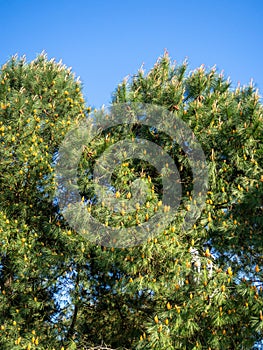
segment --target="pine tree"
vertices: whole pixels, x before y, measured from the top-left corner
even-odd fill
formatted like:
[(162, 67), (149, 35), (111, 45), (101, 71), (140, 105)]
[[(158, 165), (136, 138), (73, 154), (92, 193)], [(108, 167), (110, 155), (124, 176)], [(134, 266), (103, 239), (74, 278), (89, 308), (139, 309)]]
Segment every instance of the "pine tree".
[[(24, 58), (13, 57), (1, 67), (0, 76), (0, 129), (1, 157), (0, 198), (1, 202), (0, 217), (0, 343), (1, 349), (45, 349), (58, 348), (60, 343), (59, 334), (68, 327), (66, 323), (61, 325), (59, 320), (66, 311), (55, 296), (66, 283), (73, 279), (68, 273), (83, 255), (81, 251), (81, 241), (71, 237), (58, 209), (58, 205), (53, 200), (55, 187), (54, 174), (54, 164), (58, 147), (71, 125), (77, 125), (86, 113), (80, 84), (69, 69), (60, 63), (48, 59), (42, 54), (28, 64)], [(71, 256), (73, 250), (79, 253), (73, 264)]]
[[(146, 75), (142, 69), (129, 80), (119, 84), (113, 98), (113, 106), (122, 103), (145, 103), (163, 106), (185, 122), (193, 130), (205, 153), (209, 171), (209, 186), (206, 196), (206, 206), (197, 222), (186, 232), (180, 227), (192, 201), (192, 181), (186, 154), (163, 133), (158, 130), (145, 127), (117, 127), (104, 131), (89, 149), (90, 155), (82, 163), (83, 169), (91, 169), (97, 157), (103, 153), (108, 146), (126, 137), (132, 140), (140, 137), (153, 141), (174, 157), (175, 163), (180, 165), (180, 175), (184, 180), (183, 201), (173, 222), (157, 237), (153, 237), (139, 246), (127, 248), (94, 247), (94, 252), (91, 256), (92, 283), (93, 298), (97, 300), (94, 306), (81, 309), (78, 330), (85, 334), (88, 344), (98, 345), (103, 341), (115, 348), (144, 349), (237, 349), (250, 348), (262, 338), (262, 193), (262, 106), (257, 92), (253, 86), (232, 88), (231, 83), (214, 69), (206, 70), (203, 66), (188, 74), (186, 62), (178, 66), (172, 64), (166, 53)], [(134, 216), (123, 213), (114, 216), (98, 201), (94, 200), (89, 208), (93, 215), (110, 225), (135, 225), (153, 215), (161, 202), (161, 179), (149, 164), (133, 159), (128, 159), (117, 167), (113, 175), (111, 185), (120, 200), (129, 197), (129, 182), (138, 177), (154, 189), (147, 202), (138, 207)], [(92, 180), (82, 176), (82, 195), (91, 198)]]

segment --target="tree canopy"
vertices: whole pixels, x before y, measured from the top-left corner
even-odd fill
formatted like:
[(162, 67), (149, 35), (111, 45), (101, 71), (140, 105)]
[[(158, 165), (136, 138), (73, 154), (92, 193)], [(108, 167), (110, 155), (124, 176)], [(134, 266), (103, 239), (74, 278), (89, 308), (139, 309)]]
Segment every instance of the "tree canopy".
[(1, 208), (0, 215), (0, 344), (2, 349), (93, 349), (107, 346), (113, 349), (251, 349), (263, 339), (263, 244), (262, 240), (263, 216), (263, 158), (263, 110), (259, 94), (253, 85), (233, 88), (230, 82), (214, 68), (208, 70), (203, 66), (189, 73), (188, 63), (174, 64), (166, 52), (148, 73), (140, 69), (135, 75), (119, 84), (113, 95), (112, 108), (125, 104), (136, 111), (137, 104), (160, 106), (187, 125), (193, 132), (204, 152), (208, 171), (208, 186), (205, 196), (205, 205), (198, 219), (187, 230), (183, 229), (184, 219), (192, 209), (194, 178), (187, 151), (156, 126), (122, 124), (100, 130), (96, 138), (84, 145), (78, 167), (78, 184), (79, 192), (87, 211), (106, 226), (129, 228), (148, 221), (161, 210), (170, 211), (162, 200), (163, 189), (162, 176), (150, 162), (137, 158), (128, 158), (117, 164), (108, 185), (110, 194), (118, 200), (135, 200), (130, 184), (139, 178), (147, 190), (147, 196), (144, 203), (136, 203), (135, 210), (129, 213), (124, 207), (119, 210), (110, 208), (100, 201), (93, 182), (93, 170), (97, 159), (118, 141), (145, 139), (158, 145), (175, 161), (181, 180), (182, 196), (177, 213), (158, 236), (151, 236), (139, 245), (120, 247), (94, 243), (71, 226), (63, 216), (56, 197), (56, 180), (54, 175), (60, 146), (68, 132), (78, 127), (86, 119), (98, 124), (101, 114), (85, 106), (80, 83), (68, 68), (42, 55), (31, 62), (14, 57), (2, 66), (0, 73)]

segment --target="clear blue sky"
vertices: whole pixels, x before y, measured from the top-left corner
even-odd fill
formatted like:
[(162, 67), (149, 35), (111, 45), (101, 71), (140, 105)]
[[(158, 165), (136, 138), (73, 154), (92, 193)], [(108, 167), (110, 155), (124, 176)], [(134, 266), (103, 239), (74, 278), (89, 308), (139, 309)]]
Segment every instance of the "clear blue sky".
[(180, 63), (187, 57), (192, 70), (202, 64), (211, 67), (216, 64), (219, 70), (224, 70), (226, 76), (230, 76), (234, 86), (239, 82), (247, 85), (252, 77), (263, 96), (263, 0), (190, 0), (186, 1), (170, 0), (125, 0), (99, 0), (95, 1), (85, 0), (52, 0), (41, 1), (23, 0), (0, 0), (1, 27), (0, 48), (0, 64), (3, 64), (12, 54), (26, 55), (29, 61), (44, 49), (50, 58), (62, 59), (64, 63), (73, 69), (83, 82), (85, 98), (90, 105), (97, 107), (110, 102), (112, 92), (123, 77), (135, 73), (143, 62), (147, 71), (152, 66), (158, 57), (167, 49), (172, 58)]

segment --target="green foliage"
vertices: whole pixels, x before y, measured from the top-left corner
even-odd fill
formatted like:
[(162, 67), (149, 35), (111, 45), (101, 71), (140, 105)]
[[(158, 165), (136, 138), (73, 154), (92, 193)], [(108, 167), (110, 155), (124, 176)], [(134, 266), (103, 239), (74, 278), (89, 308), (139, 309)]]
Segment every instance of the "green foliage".
[[(103, 276), (103, 285), (107, 286), (108, 315), (115, 314), (102, 328), (91, 316), (97, 339), (103, 339), (114, 347), (123, 346), (139, 349), (226, 349), (251, 348), (256, 341), (261, 339), (262, 319), (262, 243), (260, 235), (262, 228), (262, 109), (258, 94), (252, 86), (232, 90), (230, 82), (214, 70), (206, 71), (203, 66), (187, 75), (187, 64), (178, 67), (171, 64), (169, 56), (165, 54), (147, 75), (141, 70), (128, 81), (123, 81), (116, 90), (112, 103), (137, 102), (157, 104), (165, 107), (187, 123), (194, 132), (206, 154), (209, 171), (209, 188), (207, 194), (206, 207), (197, 223), (186, 233), (181, 230), (181, 225), (192, 199), (191, 193), (192, 185), (187, 156), (161, 132), (142, 127), (130, 129), (126, 127), (126, 137), (132, 139), (137, 137), (145, 138), (162, 146), (174, 159), (184, 180), (183, 202), (174, 221), (159, 237), (150, 239), (143, 245), (123, 250), (117, 249), (113, 251), (105, 248), (103, 258), (99, 255), (94, 257)], [(153, 182), (160, 183), (152, 169), (140, 163), (144, 171), (136, 172), (134, 165), (129, 160), (125, 166), (118, 169), (118, 177), (113, 179), (112, 186), (121, 198), (127, 196), (127, 184), (131, 172)], [(148, 209), (154, 213), (161, 198), (161, 191), (155, 191), (156, 199), (151, 199), (138, 209), (136, 215), (144, 218)], [(123, 138), (123, 131), (113, 129), (100, 136), (108, 142), (112, 139), (116, 142)], [(192, 263), (191, 249), (196, 249), (200, 254), (201, 269), (199, 273)], [(101, 259), (113, 262), (106, 270), (113, 272), (107, 277), (99, 267)], [(99, 206), (94, 203), (91, 210), (97, 211)], [(101, 207), (100, 218), (107, 216)], [(102, 153), (93, 151), (94, 159)], [(102, 283), (96, 279), (98, 289)], [(118, 335), (111, 337), (115, 329)], [(212, 275), (208, 270), (213, 265)], [(86, 329), (93, 329), (89, 323)], [(120, 334), (120, 325), (124, 325)]]
[(253, 86), (233, 89), (228, 81), (214, 69), (208, 70), (202, 67), (188, 74), (186, 61), (180, 66), (173, 65), (166, 53), (147, 74), (141, 70), (130, 79), (122, 82), (114, 93), (113, 104), (140, 102), (163, 106), (180, 118), (193, 130), (205, 153), (209, 171), (209, 186), (206, 199), (206, 206), (197, 222), (186, 232), (181, 228), (192, 202), (193, 177), (186, 153), (160, 130), (136, 125), (122, 125), (103, 130), (99, 136), (84, 147), (78, 170), (79, 191), (84, 200), (89, 200), (86, 210), (106, 225), (128, 227), (147, 221), (160, 210), (170, 210), (162, 202), (162, 179), (153, 166), (138, 159), (127, 159), (115, 168), (110, 189), (117, 199), (132, 199), (130, 183), (139, 177), (148, 190), (146, 202), (138, 204), (135, 212), (114, 212), (98, 199), (92, 180), (92, 172), (96, 159), (118, 140), (143, 138), (160, 145), (173, 159), (179, 170), (183, 185), (181, 205), (175, 218), (158, 237), (150, 236), (142, 245), (126, 248), (112, 248), (91, 244), (67, 226), (53, 197), (55, 185), (53, 172), (59, 146), (68, 130), (88, 114), (85, 108), (80, 85), (69, 70), (42, 55), (30, 63), (14, 58), (2, 67), (0, 77), (1, 204), (0, 229), (0, 288), (0, 344), (2, 349), (75, 349), (99, 348), (102, 343), (116, 349), (248, 349), (263, 338), (262, 291), (263, 267), (262, 236), (263, 181), (262, 162), (262, 127), (263, 109), (258, 95)]
[[(61, 276), (67, 272), (72, 263), (71, 259), (72, 247), (81, 253), (79, 241), (71, 239), (67, 234), (57, 206), (53, 201), (55, 186), (53, 171), (56, 151), (70, 125), (76, 123), (84, 117), (84, 103), (79, 82), (75, 80), (74, 75), (64, 66), (48, 60), (45, 55), (41, 55), (29, 64), (23, 59), (13, 58), (2, 66), (0, 74), (0, 131), (1, 153), (0, 198), (1, 202), (0, 221), (1, 244), (0, 249), (1, 264), (0, 269), (0, 315), (1, 335), (0, 339), (1, 349), (50, 348), (53, 341), (58, 342), (58, 330), (53, 324), (57, 313), (61, 314), (60, 306), (53, 296), (59, 288)], [(74, 265), (81, 258), (77, 256)]]

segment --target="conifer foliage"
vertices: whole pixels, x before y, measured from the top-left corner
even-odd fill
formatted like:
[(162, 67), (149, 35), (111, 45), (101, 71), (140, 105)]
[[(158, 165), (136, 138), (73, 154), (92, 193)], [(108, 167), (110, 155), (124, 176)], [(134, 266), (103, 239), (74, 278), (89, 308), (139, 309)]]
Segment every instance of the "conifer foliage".
[(45, 349), (52, 348), (52, 341), (58, 344), (59, 334), (63, 330), (55, 325), (62, 313), (62, 306), (54, 297), (61, 287), (63, 274), (67, 272), (70, 266), (70, 257), (74, 243), (63, 226), (57, 206), (53, 199), (53, 194), (55, 187), (53, 172), (56, 151), (65, 134), (71, 125), (77, 123), (84, 115), (84, 101), (82, 96), (80, 83), (76, 80), (70, 70), (52, 60), (48, 61), (44, 53), (28, 64), (24, 58), (13, 57), (2, 66), (0, 74), (0, 139), (1, 145), (0, 198), (1, 202), (0, 215), (0, 319), (0, 349)]
[(97, 138), (84, 147), (78, 170), (79, 191), (90, 213), (106, 225), (137, 225), (150, 219), (162, 206), (162, 178), (151, 164), (137, 159), (128, 159), (116, 166), (109, 189), (117, 199), (132, 199), (130, 183), (139, 177), (148, 189), (146, 203), (137, 203), (135, 213), (114, 212), (98, 201), (92, 182), (92, 170), (96, 160), (111, 145), (120, 140), (142, 138), (156, 143), (173, 158), (182, 179), (182, 200), (177, 214), (158, 237), (151, 237), (140, 245), (127, 248), (107, 247), (91, 243), (71, 228), (63, 218), (54, 196), (56, 184), (53, 173), (59, 146), (69, 129), (78, 125), (83, 118), (90, 118), (89, 109), (85, 108), (80, 85), (69, 70), (42, 55), (29, 64), (23, 59), (13, 58), (1, 68), (0, 79), (1, 202), (0, 231), (0, 344), (2, 349), (102, 349), (108, 347), (114, 349), (193, 349), (250, 349), (263, 339), (263, 240), (261, 235), (263, 226), (263, 145), (263, 111), (259, 96), (253, 85), (233, 88), (230, 82), (214, 69), (199, 68), (189, 73), (187, 63), (175, 66), (166, 52), (147, 74), (141, 69), (131, 79), (123, 81), (114, 92), (112, 104), (127, 103), (144, 103), (162, 106), (186, 123), (195, 134), (206, 156), (209, 178), (205, 207), (199, 218), (187, 232), (181, 228), (192, 201), (193, 176), (186, 154), (170, 137), (154, 127), (120, 125), (101, 131)]

